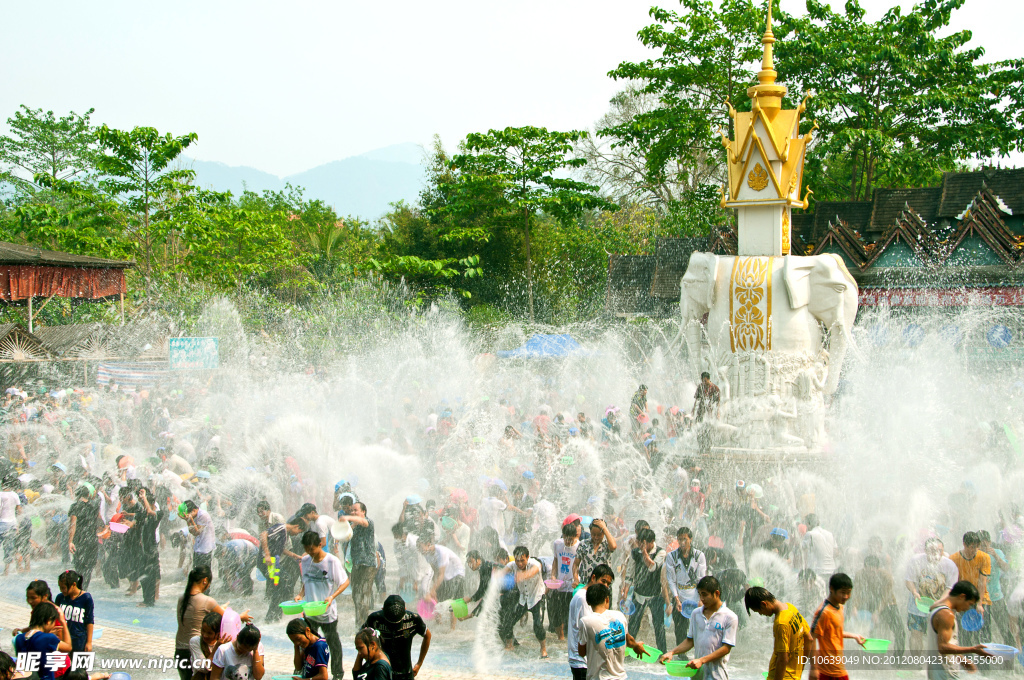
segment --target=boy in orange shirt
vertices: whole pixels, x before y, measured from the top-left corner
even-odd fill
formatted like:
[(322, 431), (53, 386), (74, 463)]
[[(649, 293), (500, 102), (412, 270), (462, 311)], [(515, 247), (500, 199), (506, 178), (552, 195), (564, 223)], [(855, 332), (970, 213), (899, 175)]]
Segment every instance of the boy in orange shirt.
[(862, 647), (865, 642), (865, 637), (851, 633), (845, 633), (843, 627), (843, 607), (852, 595), (853, 583), (851, 577), (844, 573), (838, 572), (831, 576), (829, 582), (829, 595), (815, 612), (811, 626), (811, 633), (815, 641), (816, 651), (813, 666), (822, 680), (848, 680), (848, 675), (842, 660), (845, 638), (855, 639)]

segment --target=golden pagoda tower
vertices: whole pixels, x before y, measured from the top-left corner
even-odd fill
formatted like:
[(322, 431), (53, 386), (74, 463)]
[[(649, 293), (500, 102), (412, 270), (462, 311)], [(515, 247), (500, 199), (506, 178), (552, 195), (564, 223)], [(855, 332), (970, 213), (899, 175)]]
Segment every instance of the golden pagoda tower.
[(738, 256), (778, 256), (790, 254), (791, 208), (808, 208), (807, 196), (800, 198), (805, 152), (812, 137), (813, 129), (803, 136), (799, 135), (800, 117), (805, 110), (806, 98), (796, 110), (782, 110), (782, 101), (788, 88), (776, 82), (777, 74), (773, 64), (772, 0), (768, 1), (766, 30), (762, 40), (763, 48), (762, 67), (757, 76), (760, 83), (749, 88), (747, 93), (753, 103), (751, 112), (738, 112), (727, 102), (735, 131), (735, 141), (722, 132), (722, 143), (727, 148), (728, 186), (723, 192), (721, 207), (737, 209)]

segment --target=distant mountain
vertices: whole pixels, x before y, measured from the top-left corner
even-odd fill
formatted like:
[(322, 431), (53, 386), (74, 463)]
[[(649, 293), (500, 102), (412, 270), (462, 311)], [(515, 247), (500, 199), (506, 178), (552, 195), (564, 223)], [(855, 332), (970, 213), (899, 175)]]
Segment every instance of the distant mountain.
[(407, 143), (387, 147), (322, 165), (309, 170), (282, 178), (250, 167), (232, 166), (217, 162), (184, 159), (195, 170), (197, 183), (203, 187), (240, 194), (245, 189), (256, 191), (283, 189), (286, 183), (303, 187), (305, 198), (322, 200), (333, 207), (341, 215), (353, 215), (372, 220), (388, 211), (390, 203), (401, 200), (416, 202), (426, 174), (422, 165), (423, 149), (415, 144)]

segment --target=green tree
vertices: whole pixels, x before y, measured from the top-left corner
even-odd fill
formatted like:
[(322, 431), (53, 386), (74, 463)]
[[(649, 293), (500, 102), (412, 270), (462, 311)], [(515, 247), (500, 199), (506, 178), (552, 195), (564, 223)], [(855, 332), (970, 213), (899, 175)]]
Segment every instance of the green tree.
[(97, 167), (104, 176), (100, 183), (101, 188), (110, 195), (119, 198), (126, 210), (136, 217), (132, 236), (137, 240), (145, 263), (145, 272), (148, 277), (153, 271), (155, 247), (166, 238), (169, 223), (151, 224), (151, 218), (162, 200), (181, 188), (181, 184), (194, 178), (194, 170), (176, 169), (170, 166), (188, 146), (197, 141), (198, 135), (191, 133), (176, 137), (168, 133), (162, 135), (153, 127), (136, 127), (130, 131), (115, 130), (105, 125), (98, 130), (98, 139), (102, 153), (97, 160)]
[[(629, 102), (613, 103), (613, 109), (596, 133), (608, 140), (612, 149), (635, 161), (642, 158), (642, 183), (653, 190), (663, 186), (667, 179), (680, 175), (686, 188), (696, 188), (712, 179), (723, 178), (725, 156), (717, 134), (720, 129), (733, 130), (724, 103), (728, 98), (738, 109), (748, 103), (746, 89), (752, 83), (762, 48), (757, 27), (764, 27), (764, 8), (750, 0), (724, 0), (716, 7), (712, 0), (680, 0), (682, 13), (653, 6), (648, 14), (657, 22), (639, 31), (639, 39), (647, 47), (660, 52), (660, 56), (640, 62), (623, 62), (608, 75), (633, 84), (625, 92), (625, 97), (655, 99), (658, 105), (636, 105), (623, 109)], [(666, 205), (682, 196), (668, 194), (662, 199)]]
[(73, 112), (59, 118), (53, 112), (30, 108), (24, 105), (6, 121), (11, 134), (0, 137), (0, 181), (9, 182), (25, 197), (32, 197), (41, 192), (47, 192), (55, 181), (81, 179), (95, 170), (96, 152), (96, 132), (90, 121), (93, 108), (80, 115)]
[(969, 48), (970, 31), (948, 32), (952, 11), (963, 8), (966, 0), (924, 0), (904, 14), (897, 4), (875, 22), (865, 21), (865, 12), (857, 0), (848, 0), (841, 15), (819, 0), (807, 0), (807, 15), (787, 18), (782, 24), (786, 37), (778, 43), (777, 53), (781, 76), (817, 93), (809, 102), (807, 117), (818, 122), (817, 146), (809, 156), (806, 174), (821, 198), (869, 200), (874, 187), (924, 186), (940, 180), (942, 171), (952, 170), (967, 161), (1002, 156), (1024, 148), (1024, 59), (985, 63), (983, 47)]
[(588, 209), (613, 209), (613, 205), (597, 194), (598, 187), (575, 180), (555, 176), (560, 170), (584, 167), (586, 160), (574, 155), (574, 145), (588, 135), (582, 131), (557, 132), (535, 127), (509, 128), (468, 135), (464, 143), (465, 153), (454, 156), (453, 165), (460, 173), (459, 182), (476, 189), (473, 195), (488, 194), (500, 196), (503, 206), (520, 217), (525, 253), (529, 319), (535, 321), (532, 261), (530, 246), (530, 226), (540, 211), (547, 214), (564, 224), (569, 223)]

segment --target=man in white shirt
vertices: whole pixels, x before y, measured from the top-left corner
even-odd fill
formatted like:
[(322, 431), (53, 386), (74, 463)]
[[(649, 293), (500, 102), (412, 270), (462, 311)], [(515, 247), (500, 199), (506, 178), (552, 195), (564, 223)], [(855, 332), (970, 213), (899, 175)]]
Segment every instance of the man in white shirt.
[(420, 552), (433, 571), (434, 577), (427, 598), (435, 601), (459, 599), (463, 597), (465, 574), (465, 568), (463, 563), (454, 552), (444, 546), (435, 544), (433, 536), (428, 534), (417, 540), (417, 546)]
[(314, 531), (306, 531), (301, 538), (305, 553), (300, 562), (302, 586), (296, 601), (325, 602), (328, 606), (326, 613), (319, 616), (305, 616), (306, 620), (317, 634), (322, 633), (329, 646), (332, 678), (339, 679), (343, 677), (342, 646), (338, 632), (338, 619), (336, 599), (350, 584), (340, 559), (323, 551), (320, 536)]
[(580, 636), (583, 618), (593, 613), (592, 609), (586, 602), (587, 589), (591, 586), (602, 585), (610, 590), (614, 580), (614, 571), (606, 564), (598, 564), (592, 571), (588, 578), (586, 586), (577, 590), (570, 601), (567, 627), (568, 653), (570, 669), (574, 680), (585, 680), (587, 675), (587, 660), (579, 654)]
[(537, 559), (530, 557), (529, 549), (524, 546), (517, 546), (513, 553), (514, 561), (505, 568), (504, 573), (513, 575), (516, 587), (519, 591), (519, 600), (515, 608), (510, 612), (506, 611), (499, 622), (499, 636), (505, 644), (507, 650), (511, 650), (515, 643), (513, 627), (528, 611), (532, 614), (534, 633), (540, 644), (542, 658), (547, 658), (546, 645), (546, 632), (544, 626), (544, 610), (543, 603), (546, 590), (543, 580), (541, 564)]
[(826, 583), (836, 569), (836, 559), (838, 552), (838, 546), (832, 533), (821, 527), (815, 514), (808, 514), (805, 519), (805, 523), (808, 528), (803, 540), (806, 567), (814, 570)]
[(704, 680), (728, 680), (729, 676), (726, 665), (727, 657), (731, 650), (736, 644), (736, 636), (738, 628), (738, 617), (722, 602), (719, 581), (713, 576), (704, 576), (698, 584), (697, 589), (702, 606), (692, 610), (687, 637), (676, 648), (662, 655), (658, 660), (664, 664), (678, 654), (684, 654), (693, 648), (695, 658), (686, 665), (691, 668), (703, 669)]
[(679, 547), (666, 555), (664, 571), (673, 605), (672, 615), (677, 646), (687, 638), (688, 618), (683, 616), (682, 602), (697, 601), (697, 583), (708, 574), (705, 554), (692, 546), (692, 531), (687, 527), (681, 527), (676, 534)]
[(216, 545), (213, 522), (212, 518), (207, 511), (200, 509), (192, 499), (184, 501), (185, 511), (183, 518), (187, 523), (189, 533), (195, 537), (193, 548), (193, 567), (204, 566), (212, 567), (213, 552)]
[(905, 584), (910, 594), (907, 607), (908, 611), (907, 624), (910, 631), (911, 649), (922, 650), (928, 622), (930, 618), (928, 612), (921, 612), (917, 604), (917, 600), (924, 597), (939, 602), (959, 579), (959, 571), (957, 565), (945, 554), (943, 542), (935, 536), (926, 540), (923, 554), (917, 554), (908, 561), (905, 574)]
[(635, 640), (627, 631), (627, 622), (625, 616), (619, 611), (610, 609), (611, 589), (601, 584), (595, 584), (587, 588), (586, 602), (594, 612), (583, 618), (580, 629), (579, 655), (587, 660), (587, 680), (625, 680), (624, 649), (628, 647), (641, 657), (646, 653), (643, 644)]

